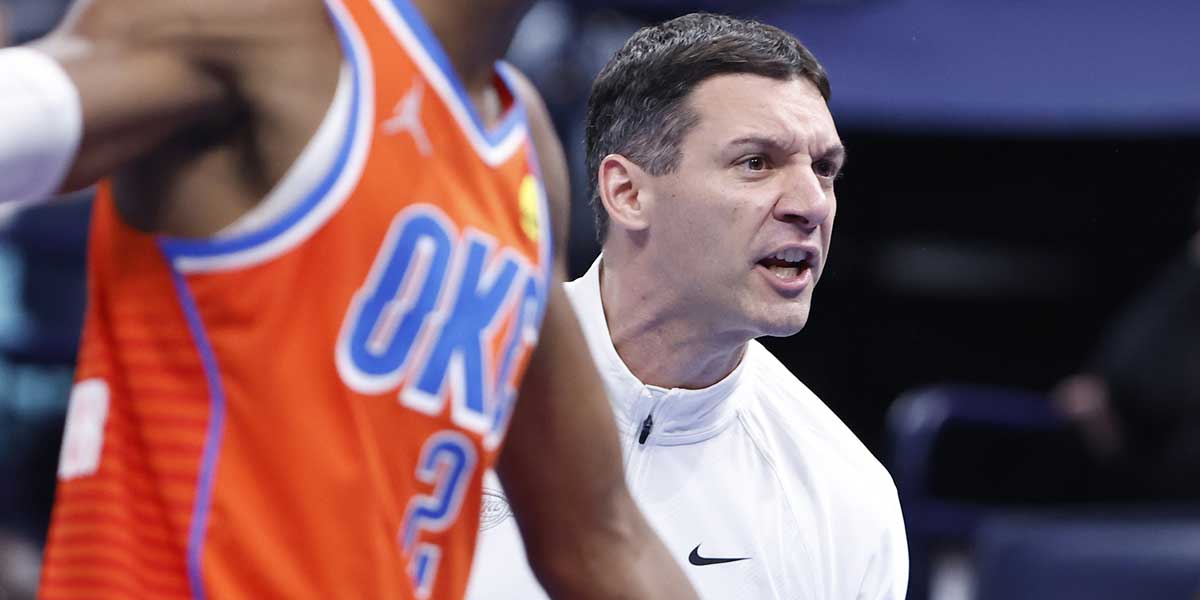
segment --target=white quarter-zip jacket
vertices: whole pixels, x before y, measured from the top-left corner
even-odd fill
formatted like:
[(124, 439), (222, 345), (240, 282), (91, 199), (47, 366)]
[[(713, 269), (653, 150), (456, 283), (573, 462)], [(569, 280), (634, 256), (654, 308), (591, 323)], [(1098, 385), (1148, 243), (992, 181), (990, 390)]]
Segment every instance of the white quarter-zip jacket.
[[(907, 546), (896, 490), (887, 471), (831, 411), (762, 345), (752, 340), (739, 366), (719, 383), (701, 390), (667, 389), (642, 384), (623, 363), (612, 343), (601, 303), (598, 259), (584, 277), (565, 285), (610, 398), (624, 454), (627, 483), (640, 508), (703, 599), (894, 600), (904, 599), (908, 570)], [(517, 526), (494, 474), (487, 474), (479, 540), (467, 600), (530, 600), (546, 598), (527, 565)]]

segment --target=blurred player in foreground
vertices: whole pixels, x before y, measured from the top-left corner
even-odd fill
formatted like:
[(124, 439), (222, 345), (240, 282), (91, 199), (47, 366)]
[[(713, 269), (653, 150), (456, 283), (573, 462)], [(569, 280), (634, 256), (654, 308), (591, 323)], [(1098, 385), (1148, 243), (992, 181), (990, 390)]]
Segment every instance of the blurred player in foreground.
[(58, 474), (60, 480), (40, 590), (43, 598), (461, 598), (478, 528), (481, 473), (493, 464), (512, 425), (497, 468), (514, 501), (534, 570), (554, 596), (574, 598), (693, 598), (687, 584), (629, 498), (602, 390), (559, 282), (552, 221), (566, 211), (563, 161), (539, 99), (522, 76), (497, 61), (529, 1), (245, 0), (91, 0), (76, 4), (58, 31), (30, 47), (0, 50), (0, 199), (33, 201), (109, 177), (100, 186), (90, 237), (89, 304)]
[[(786, 32), (758, 23), (699, 13), (636, 32), (600, 73), (591, 92), (587, 121), (587, 152), (603, 253), (586, 275), (566, 286), (610, 396), (625, 455), (628, 483), (644, 512), (704, 598), (903, 599), (907, 582), (907, 548), (896, 490), (887, 472), (831, 411), (754, 338), (793, 335), (807, 323), (813, 291), (825, 265), (836, 208), (834, 186), (846, 155), (827, 106), (830, 87), (823, 69), (807, 49)], [(519, 539), (500, 496), (485, 489), (485, 524), (469, 594), (474, 600), (539, 598), (534, 579), (521, 567)]]

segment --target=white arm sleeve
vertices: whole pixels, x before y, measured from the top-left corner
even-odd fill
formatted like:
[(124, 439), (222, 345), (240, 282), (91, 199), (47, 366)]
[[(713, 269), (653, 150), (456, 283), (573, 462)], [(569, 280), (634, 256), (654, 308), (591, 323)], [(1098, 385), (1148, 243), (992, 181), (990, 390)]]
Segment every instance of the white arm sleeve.
[(41, 52), (23, 47), (0, 49), (0, 202), (42, 200), (51, 197), (62, 184), (76, 156), (82, 135), (82, 109), (78, 90), (59, 63)]
[(909, 560), (906, 534), (898, 501), (893, 501), (891, 522), (882, 534), (880, 542), (871, 560), (861, 588), (857, 596), (857, 600), (904, 600), (906, 596), (909, 572)]

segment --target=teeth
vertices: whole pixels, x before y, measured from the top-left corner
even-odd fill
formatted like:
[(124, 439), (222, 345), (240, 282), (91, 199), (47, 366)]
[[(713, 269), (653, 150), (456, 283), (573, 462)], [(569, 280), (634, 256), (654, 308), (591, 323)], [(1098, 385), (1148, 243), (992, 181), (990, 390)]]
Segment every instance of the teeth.
[(796, 277), (801, 269), (793, 267), (772, 267), (771, 270), (776, 277), (780, 279), (791, 279)]
[(805, 259), (807, 253), (803, 250), (799, 248), (789, 248), (773, 254), (771, 258), (782, 261), (792, 263), (797, 263)]

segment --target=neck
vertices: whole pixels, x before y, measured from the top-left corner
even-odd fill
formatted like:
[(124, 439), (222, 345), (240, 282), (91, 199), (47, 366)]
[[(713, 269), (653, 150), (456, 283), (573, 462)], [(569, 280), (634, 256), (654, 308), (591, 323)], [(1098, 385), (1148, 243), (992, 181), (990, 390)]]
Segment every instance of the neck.
[(511, 42), (519, 22), (531, 5), (533, 0), (414, 0), (423, 16), (436, 36), (473, 99), (491, 88), (494, 63), (503, 56)]
[(627, 273), (602, 264), (600, 276), (600, 292), (606, 320), (613, 345), (624, 364), (642, 383), (665, 388), (701, 389), (715, 384), (732, 372), (740, 362), (749, 340), (735, 335), (717, 333), (710, 323), (701, 322), (689, 314), (684, 303), (676, 302), (653, 281), (639, 278), (631, 268)]

